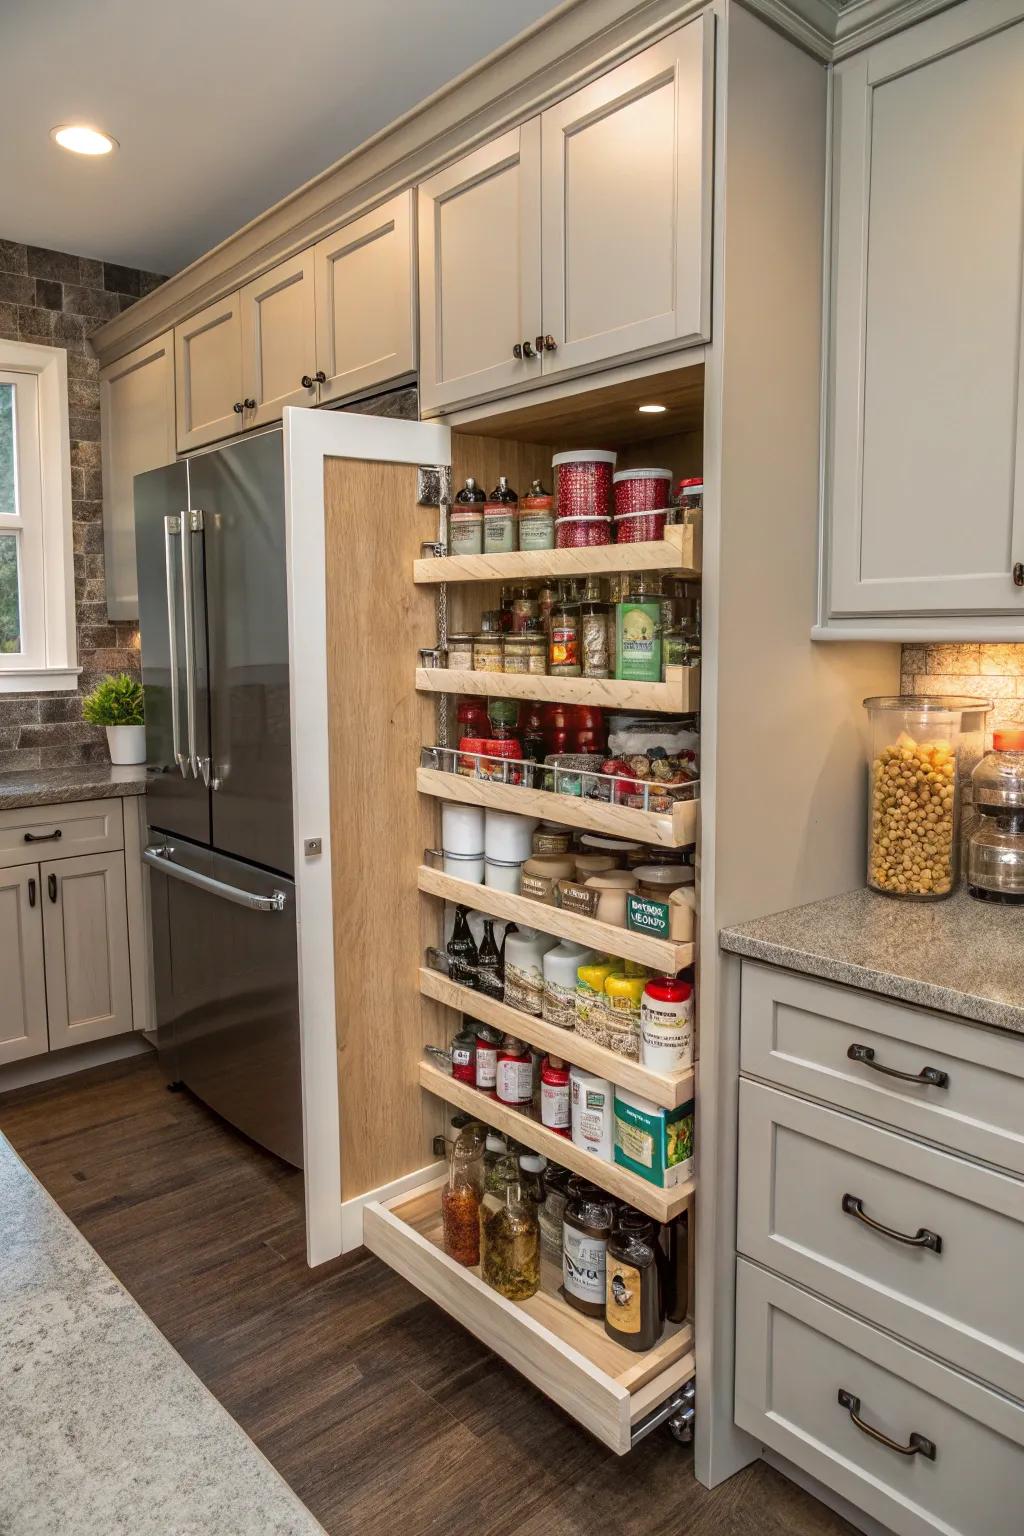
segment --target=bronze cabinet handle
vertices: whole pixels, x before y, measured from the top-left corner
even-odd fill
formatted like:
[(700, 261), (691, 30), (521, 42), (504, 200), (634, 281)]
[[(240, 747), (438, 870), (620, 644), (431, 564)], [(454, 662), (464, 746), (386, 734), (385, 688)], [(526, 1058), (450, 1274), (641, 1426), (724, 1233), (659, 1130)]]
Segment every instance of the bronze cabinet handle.
[(554, 352), (557, 348), (557, 343), (551, 334), (536, 337), (536, 347), (538, 352), (543, 351)]
[(1024, 563), (1018, 561), (1013, 564), (1012, 571), (1012, 578), (1015, 586), (1020, 587), (1024, 587)]
[(514, 359), (521, 360), (523, 357), (523, 348), (522, 343), (516, 343), (513, 347), (512, 351)]
[(48, 876), (48, 891), (51, 902), (55, 904), (57, 900), (58, 887), (56, 874), (51, 872)]
[(60, 840), (62, 836), (62, 830), (59, 828), (48, 834), (43, 834), (39, 835), (29, 832), (23, 833), (23, 841), (28, 844), (51, 842)]
[(28, 900), (30, 908), (34, 908), (36, 904), (36, 882), (35, 878), (30, 878), (27, 883), (28, 893)]
[(911, 1073), (892, 1068), (876, 1061), (873, 1048), (857, 1043), (850, 1045), (847, 1052), (848, 1059), (861, 1063), (882, 1074), (902, 1080), (940, 1088), (949, 1088), (949, 1077), (947, 1073), (931, 1066), (925, 1066), (917, 1073)]
[(863, 1201), (858, 1197), (846, 1192), (842, 1198), (841, 1206), (844, 1213), (851, 1215), (876, 1232), (908, 1246), (926, 1248), (938, 1254), (942, 1252), (942, 1237), (926, 1228), (919, 1228), (916, 1234), (910, 1235), (891, 1228), (870, 1217), (864, 1210)]
[(912, 1432), (906, 1445), (901, 1444), (870, 1425), (860, 1416), (861, 1401), (857, 1396), (845, 1389), (840, 1388), (838, 1392), (838, 1404), (847, 1410), (854, 1425), (868, 1437), (901, 1455), (909, 1457), (919, 1454), (933, 1462), (936, 1458), (936, 1446), (932, 1441), (916, 1432)]
[(522, 342), (522, 355), (525, 359), (529, 359), (535, 355), (534, 349), (528, 338)]

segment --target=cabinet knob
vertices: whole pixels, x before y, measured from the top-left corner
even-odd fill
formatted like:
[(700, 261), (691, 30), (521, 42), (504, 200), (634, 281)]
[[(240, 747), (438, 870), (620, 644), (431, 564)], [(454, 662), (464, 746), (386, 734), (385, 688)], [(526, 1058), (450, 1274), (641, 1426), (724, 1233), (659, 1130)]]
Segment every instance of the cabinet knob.
[(1024, 563), (1017, 561), (1012, 568), (1012, 578), (1015, 586), (1020, 587), (1024, 587)]
[(537, 345), (538, 351), (542, 350), (550, 352), (557, 350), (557, 344), (552, 335), (548, 334), (542, 338), (538, 338)]
[(257, 406), (257, 402), (254, 398), (251, 397), (244, 399), (243, 404), (244, 408), (248, 410), (255, 410)]
[(522, 354), (524, 358), (532, 358), (535, 354), (534, 349), (529, 340), (525, 339), (522, 345)]
[(235, 401), (232, 408), (235, 414), (243, 414), (244, 406), (242, 401)]
[(324, 370), (320, 369), (313, 376), (316, 382), (320, 384), (326, 383), (327, 377)]
[(521, 343), (516, 343), (512, 350), (514, 358), (520, 361), (523, 357), (523, 347)]
[(301, 381), (302, 387), (308, 390), (313, 388), (318, 384), (322, 384), (326, 382), (326, 375), (325, 371), (321, 369), (312, 374), (303, 374)]
[(301, 387), (307, 390), (312, 389), (314, 386), (315, 380), (310, 374), (303, 374), (300, 381)]

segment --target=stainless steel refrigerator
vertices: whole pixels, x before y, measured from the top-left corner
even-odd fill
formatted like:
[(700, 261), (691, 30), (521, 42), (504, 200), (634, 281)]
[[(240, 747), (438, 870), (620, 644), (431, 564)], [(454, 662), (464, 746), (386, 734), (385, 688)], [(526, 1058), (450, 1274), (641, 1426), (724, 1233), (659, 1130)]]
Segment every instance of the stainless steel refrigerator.
[(164, 1069), (245, 1134), (298, 1167), (302, 1162), (301, 1099), (292, 821), (283, 457), (281, 431), (270, 431), (136, 477), (134, 489), (143, 678), (146, 700), (148, 845), (143, 856), (150, 867), (158, 1047)]

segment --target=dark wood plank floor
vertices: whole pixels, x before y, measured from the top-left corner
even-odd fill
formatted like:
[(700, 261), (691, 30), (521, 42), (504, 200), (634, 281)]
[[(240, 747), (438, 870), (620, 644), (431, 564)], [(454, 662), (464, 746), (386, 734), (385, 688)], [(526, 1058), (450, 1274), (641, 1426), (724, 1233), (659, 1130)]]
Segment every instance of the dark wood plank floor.
[(242, 1140), (187, 1094), (169, 1094), (152, 1059), (143, 1058), (0, 1097), (0, 1129), (140, 1304), (333, 1536), (418, 1536), (463, 1531), (479, 1536), (588, 1536), (596, 1530), (641, 1536), (839, 1536), (852, 1529), (761, 1462), (709, 1493), (692, 1478), (691, 1454), (657, 1431), (624, 1460), (606, 1451), (518, 1376), (372, 1256), (357, 1254), (310, 1272), (304, 1261), (301, 1176)]

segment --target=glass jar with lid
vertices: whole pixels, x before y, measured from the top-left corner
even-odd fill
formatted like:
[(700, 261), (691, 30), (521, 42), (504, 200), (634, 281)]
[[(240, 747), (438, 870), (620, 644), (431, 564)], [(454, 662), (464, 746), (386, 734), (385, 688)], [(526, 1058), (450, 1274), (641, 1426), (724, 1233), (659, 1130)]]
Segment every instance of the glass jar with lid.
[(537, 1293), (540, 1282), (540, 1232), (536, 1204), (522, 1192), (516, 1159), (509, 1157), (501, 1160), (496, 1171), (495, 1188), (486, 1190), (480, 1204), (479, 1217), (481, 1279), (509, 1300), (525, 1300)]
[(470, 634), (452, 634), (448, 636), (446, 651), (446, 662), (449, 670), (471, 670), (473, 666), (474, 635)]
[(473, 639), (473, 670), (499, 673), (503, 671), (503, 637), (501, 633), (480, 633)]
[(978, 899), (1014, 904), (1024, 902), (1024, 729), (1007, 728), (993, 731), (992, 750), (980, 760), (972, 775), (973, 801), (978, 818), (967, 844), (967, 877), (969, 893)]
[(481, 1127), (472, 1125), (460, 1131), (451, 1148), (448, 1185), (442, 1190), (441, 1203), (444, 1252), (458, 1263), (471, 1267), (479, 1263), (479, 1213), (484, 1181), (484, 1143)]
[(531, 650), (529, 637), (524, 634), (509, 633), (503, 637), (503, 671), (508, 674), (528, 674), (530, 670), (530, 662)]
[(550, 618), (549, 657), (549, 671), (551, 675), (579, 677), (581, 673), (580, 648), (580, 610), (575, 604), (560, 604), (552, 610)]
[(606, 1307), (606, 1255), (613, 1224), (614, 1201), (596, 1186), (580, 1178), (570, 1180), (568, 1200), (563, 1219), (563, 1297), (569, 1305), (589, 1316), (603, 1319)]

